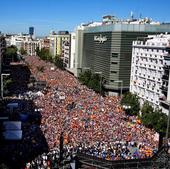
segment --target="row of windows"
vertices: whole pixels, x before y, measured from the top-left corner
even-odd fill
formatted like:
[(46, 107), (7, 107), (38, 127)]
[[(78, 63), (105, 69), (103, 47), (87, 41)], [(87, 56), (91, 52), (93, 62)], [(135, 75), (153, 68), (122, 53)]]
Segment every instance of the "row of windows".
[(111, 73), (117, 74), (117, 71), (111, 71)]
[(117, 62), (111, 62), (111, 64), (117, 65), (119, 63)]
[(118, 58), (118, 53), (112, 53), (112, 57), (114, 58)]
[(166, 53), (166, 50), (162, 49), (153, 49), (139, 48), (134, 48), (135, 51), (146, 52), (151, 52), (162, 53)]

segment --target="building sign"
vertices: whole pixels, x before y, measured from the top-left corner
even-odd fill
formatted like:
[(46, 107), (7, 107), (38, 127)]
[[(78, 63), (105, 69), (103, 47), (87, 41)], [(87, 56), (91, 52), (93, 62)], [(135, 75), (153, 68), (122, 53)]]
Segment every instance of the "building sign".
[(106, 36), (102, 36), (101, 34), (98, 36), (94, 36), (94, 41), (98, 41), (100, 43), (105, 43), (103, 42), (107, 41), (107, 37)]

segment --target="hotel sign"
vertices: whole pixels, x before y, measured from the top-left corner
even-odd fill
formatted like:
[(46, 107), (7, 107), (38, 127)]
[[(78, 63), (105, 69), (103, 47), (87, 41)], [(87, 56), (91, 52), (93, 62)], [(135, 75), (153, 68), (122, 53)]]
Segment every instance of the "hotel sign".
[(94, 36), (94, 41), (96, 41), (100, 43), (105, 43), (103, 42), (107, 41), (107, 37), (106, 36), (102, 36), (101, 34), (98, 36)]

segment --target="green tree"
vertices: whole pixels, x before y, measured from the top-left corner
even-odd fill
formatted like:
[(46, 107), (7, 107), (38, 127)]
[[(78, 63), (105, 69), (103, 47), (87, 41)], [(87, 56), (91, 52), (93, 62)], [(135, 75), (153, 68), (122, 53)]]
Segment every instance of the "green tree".
[[(154, 113), (153, 121), (153, 125), (155, 130), (160, 133), (163, 133), (165, 135), (166, 134), (167, 122), (167, 118), (168, 118), (166, 114), (162, 113), (162, 111), (160, 110), (156, 110)], [(158, 118), (155, 118), (156, 117)]]
[(129, 106), (129, 108), (124, 110), (126, 111), (126, 112), (133, 115), (138, 115), (140, 108), (140, 104), (138, 96), (129, 92), (128, 92), (122, 97), (121, 104), (123, 106)]
[(79, 77), (79, 81), (83, 84), (88, 86), (90, 79), (91, 81), (92, 75), (91, 71), (87, 70), (89, 71), (85, 71), (84, 73), (80, 73)]
[(13, 45), (8, 47), (7, 46), (5, 53), (4, 60), (2, 61), (6, 63), (4, 64), (8, 64), (13, 61), (17, 61), (18, 60), (17, 51), (17, 47)]
[(104, 94), (103, 90), (102, 89), (102, 84), (103, 84), (102, 82), (103, 78), (98, 74), (91, 74), (93, 73), (89, 70), (87, 71), (86, 71), (82, 73), (80, 73), (79, 77), (79, 81), (84, 85), (85, 85), (89, 88), (94, 90), (95, 92), (99, 93)]
[(150, 105), (148, 101), (145, 101), (143, 105), (141, 111), (143, 116), (144, 115), (150, 113), (152, 113), (154, 110), (152, 106)]
[(35, 51), (36, 51), (36, 55), (40, 57), (39, 54), (40, 50), (38, 46)]
[(64, 70), (65, 68), (63, 61), (61, 58), (61, 56), (57, 55), (56, 56), (54, 62), (56, 66), (60, 69)]
[(26, 55), (27, 53), (27, 51), (22, 47), (21, 46), (20, 53), (22, 55)]
[(44, 66), (37, 66), (37, 71), (39, 72), (43, 72), (44, 70)]
[(3, 90), (4, 94), (8, 94), (10, 90), (10, 88), (13, 82), (11, 77), (9, 76), (5, 76), (3, 80)]
[(100, 75), (96, 74), (93, 74), (90, 79), (87, 85), (88, 87), (92, 89), (98, 93), (99, 93), (101, 89), (100, 84), (101, 86), (100, 82), (101, 78), (100, 80)]
[(36, 52), (37, 56), (38, 56), (43, 60), (44, 60), (52, 62), (52, 57), (48, 49), (44, 48), (43, 47), (40, 51), (39, 46), (36, 50)]
[(151, 128), (152, 128), (159, 133), (163, 134), (165, 136), (167, 124), (167, 118), (168, 118), (166, 114), (162, 113), (162, 110), (158, 109), (154, 110), (152, 106), (146, 101), (143, 105), (141, 110), (142, 114), (141, 119), (143, 124), (148, 127)]

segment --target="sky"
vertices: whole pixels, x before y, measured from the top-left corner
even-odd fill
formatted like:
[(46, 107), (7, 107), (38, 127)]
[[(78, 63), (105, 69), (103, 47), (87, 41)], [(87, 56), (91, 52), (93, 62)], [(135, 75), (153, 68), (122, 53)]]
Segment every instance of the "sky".
[(92, 21), (101, 21), (103, 15), (113, 15), (123, 19), (130, 18), (130, 12), (133, 11), (134, 17), (139, 18), (139, 16), (152, 18), (153, 20), (163, 22), (170, 22), (170, 14), (169, 12), (170, 0), (0, 0), (0, 31), (4, 33), (21, 33), (19, 32), (27, 33), (30, 26), (35, 27), (35, 31), (36, 35), (41, 36), (48, 35), (51, 30), (57, 31), (62, 30), (74, 31), (75, 27), (82, 23), (86, 23)]

